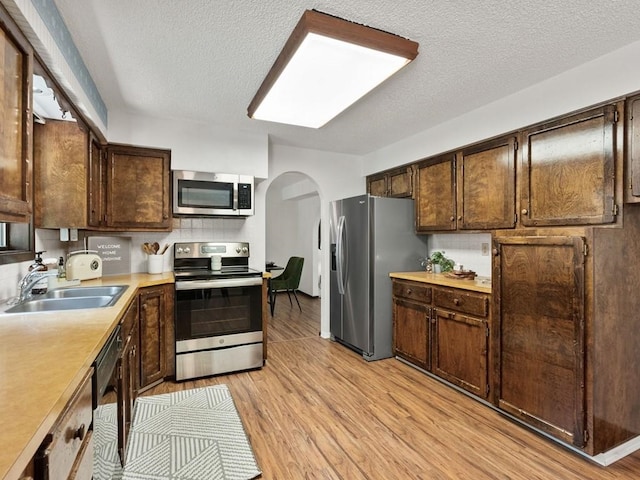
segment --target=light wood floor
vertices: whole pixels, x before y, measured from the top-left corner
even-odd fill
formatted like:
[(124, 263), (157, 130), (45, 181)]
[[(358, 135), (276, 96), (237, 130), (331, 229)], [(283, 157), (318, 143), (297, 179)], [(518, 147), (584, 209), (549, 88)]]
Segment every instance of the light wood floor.
[(269, 326), (269, 356), (266, 366), (259, 370), (179, 383), (167, 382), (145, 393), (153, 394), (223, 383), (230, 388), (265, 479), (385, 479), (640, 479), (640, 451), (605, 468), (600, 467), (507, 419), (489, 408), (395, 359), (387, 359), (369, 363), (342, 346), (318, 336), (320, 321), (320, 300), (299, 295), (304, 312), (300, 314), (295, 303), (291, 309), (285, 295), (280, 294), (275, 315)]

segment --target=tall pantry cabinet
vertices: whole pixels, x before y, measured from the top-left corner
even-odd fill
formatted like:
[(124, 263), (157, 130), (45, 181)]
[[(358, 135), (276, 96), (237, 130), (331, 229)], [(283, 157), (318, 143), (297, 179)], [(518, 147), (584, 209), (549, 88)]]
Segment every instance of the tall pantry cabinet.
[(608, 451), (640, 434), (640, 376), (637, 348), (640, 343), (640, 329), (637, 318), (640, 307), (636, 292), (640, 284), (640, 273), (635, 266), (640, 255), (640, 211), (639, 205), (622, 205), (624, 194), (624, 146), (623, 101), (532, 127), (522, 132), (518, 179), (520, 224), (515, 230), (496, 230), (493, 242), (493, 313), (495, 321), (492, 336), (495, 386), (493, 400), (497, 407), (522, 421), (591, 455)]

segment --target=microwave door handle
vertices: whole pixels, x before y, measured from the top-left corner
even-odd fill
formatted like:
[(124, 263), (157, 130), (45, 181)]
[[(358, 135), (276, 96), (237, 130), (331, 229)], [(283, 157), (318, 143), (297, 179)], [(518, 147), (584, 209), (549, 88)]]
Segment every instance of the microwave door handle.
[(232, 207), (233, 211), (237, 211), (238, 209), (238, 191), (239, 189), (238, 182), (234, 182), (233, 187), (233, 203)]

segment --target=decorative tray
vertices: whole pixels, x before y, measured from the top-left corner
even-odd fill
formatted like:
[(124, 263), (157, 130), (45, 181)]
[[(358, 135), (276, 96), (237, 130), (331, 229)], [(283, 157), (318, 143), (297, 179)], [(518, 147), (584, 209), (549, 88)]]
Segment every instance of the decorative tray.
[(460, 279), (464, 279), (473, 280), (477, 276), (476, 272), (469, 270), (454, 271), (456, 270), (448, 272), (444, 273), (444, 274), (447, 278)]

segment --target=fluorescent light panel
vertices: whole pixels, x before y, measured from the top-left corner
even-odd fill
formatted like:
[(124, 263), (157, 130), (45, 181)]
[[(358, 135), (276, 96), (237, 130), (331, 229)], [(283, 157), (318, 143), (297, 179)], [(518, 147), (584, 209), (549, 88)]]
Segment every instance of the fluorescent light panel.
[(315, 11), (306, 11), (248, 108), (248, 115), (252, 118), (315, 128), (322, 126), (411, 61), (417, 54), (417, 43), (397, 36)]

